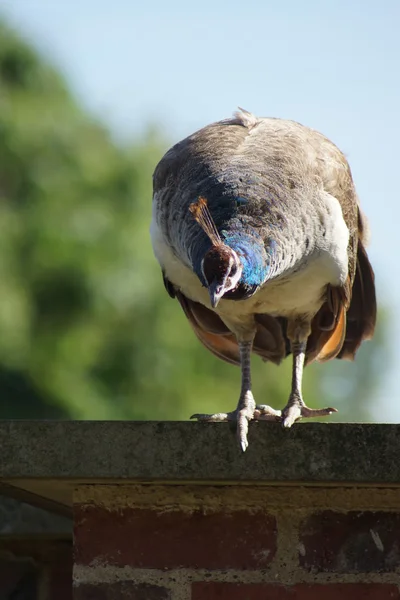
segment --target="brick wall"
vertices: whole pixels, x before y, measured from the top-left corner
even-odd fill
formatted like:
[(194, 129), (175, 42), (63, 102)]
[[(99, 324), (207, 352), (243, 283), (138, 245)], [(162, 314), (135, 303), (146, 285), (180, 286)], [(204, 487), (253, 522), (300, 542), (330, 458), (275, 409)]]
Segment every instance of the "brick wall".
[(367, 487), (318, 487), (252, 485), (82, 485), (77, 487), (74, 498), (75, 533), (74, 600), (388, 600), (400, 599), (400, 492), (399, 488)]

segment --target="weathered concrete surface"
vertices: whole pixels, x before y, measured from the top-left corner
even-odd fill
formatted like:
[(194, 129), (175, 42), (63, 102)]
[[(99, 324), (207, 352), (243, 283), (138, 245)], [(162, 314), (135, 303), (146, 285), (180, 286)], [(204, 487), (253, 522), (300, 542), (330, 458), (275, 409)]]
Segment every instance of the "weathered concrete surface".
[(400, 425), (384, 424), (334, 424), (316, 423), (298, 424), (288, 431), (284, 431), (278, 423), (251, 423), (249, 434), (250, 445), (244, 456), (239, 452), (233, 432), (227, 423), (207, 424), (184, 422), (104, 422), (8, 421), (0, 423), (0, 480), (48, 478), (91, 481), (100, 479), (148, 481), (217, 481), (222, 483), (232, 481), (257, 481), (276, 483), (328, 484), (341, 482), (345, 484), (400, 484)]

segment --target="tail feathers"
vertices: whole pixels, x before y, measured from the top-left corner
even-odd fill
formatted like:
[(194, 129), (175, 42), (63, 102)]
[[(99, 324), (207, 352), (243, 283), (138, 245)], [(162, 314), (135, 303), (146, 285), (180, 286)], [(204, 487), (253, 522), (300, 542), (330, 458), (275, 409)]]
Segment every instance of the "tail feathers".
[(372, 338), (375, 328), (377, 312), (374, 277), (374, 273), (362, 242), (359, 241), (357, 253), (357, 264), (350, 305), (347, 314), (347, 322), (346, 333), (342, 349), (337, 357), (343, 359), (353, 360), (357, 351), (363, 340), (367, 340)]
[[(235, 336), (230, 331), (217, 314), (200, 304), (187, 298), (179, 291), (174, 291), (196, 335), (206, 348), (218, 357), (232, 364), (239, 365), (240, 361), (238, 344)], [(286, 347), (281, 325), (278, 320), (267, 315), (255, 315), (257, 329), (252, 350), (264, 360), (273, 362), (277, 364), (286, 356)]]

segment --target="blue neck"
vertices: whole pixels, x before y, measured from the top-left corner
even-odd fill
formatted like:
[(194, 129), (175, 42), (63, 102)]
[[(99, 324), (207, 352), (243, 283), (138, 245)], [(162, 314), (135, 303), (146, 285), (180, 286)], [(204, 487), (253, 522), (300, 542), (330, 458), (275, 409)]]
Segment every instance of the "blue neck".
[(257, 235), (253, 235), (240, 231), (235, 232), (229, 231), (222, 231), (225, 244), (233, 249), (237, 254), (243, 266), (242, 276), (239, 282), (249, 287), (260, 286), (267, 280), (270, 269), (271, 261), (271, 254), (267, 253), (262, 239)]

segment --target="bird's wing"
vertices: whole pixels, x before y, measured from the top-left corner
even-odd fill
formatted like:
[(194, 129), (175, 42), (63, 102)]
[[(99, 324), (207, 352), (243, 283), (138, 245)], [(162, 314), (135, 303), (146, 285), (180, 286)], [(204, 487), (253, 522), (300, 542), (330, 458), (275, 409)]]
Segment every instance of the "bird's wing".
[[(315, 360), (325, 361), (335, 357), (339, 358), (354, 359), (355, 354), (362, 341), (372, 337), (376, 321), (376, 304), (374, 274), (365, 249), (367, 238), (367, 222), (360, 208), (349, 166), (345, 157), (335, 145), (317, 132), (311, 132), (310, 141), (315, 148), (317, 159), (317, 171), (326, 192), (337, 199), (341, 206), (343, 217), (349, 231), (348, 258), (348, 279), (342, 288), (327, 287), (326, 301), (312, 322), (312, 333), (309, 340), (307, 361)], [(326, 324), (331, 319), (331, 326), (327, 328)]]
[(363, 242), (364, 235), (362, 230), (364, 222), (363, 217), (360, 212), (360, 221), (357, 252), (357, 260), (354, 280), (353, 284), (350, 304), (346, 316), (346, 330), (344, 342), (342, 348), (337, 357), (350, 360), (354, 359), (355, 354), (363, 340), (371, 339), (373, 335), (376, 322), (377, 310), (374, 277), (374, 273), (368, 258)]

